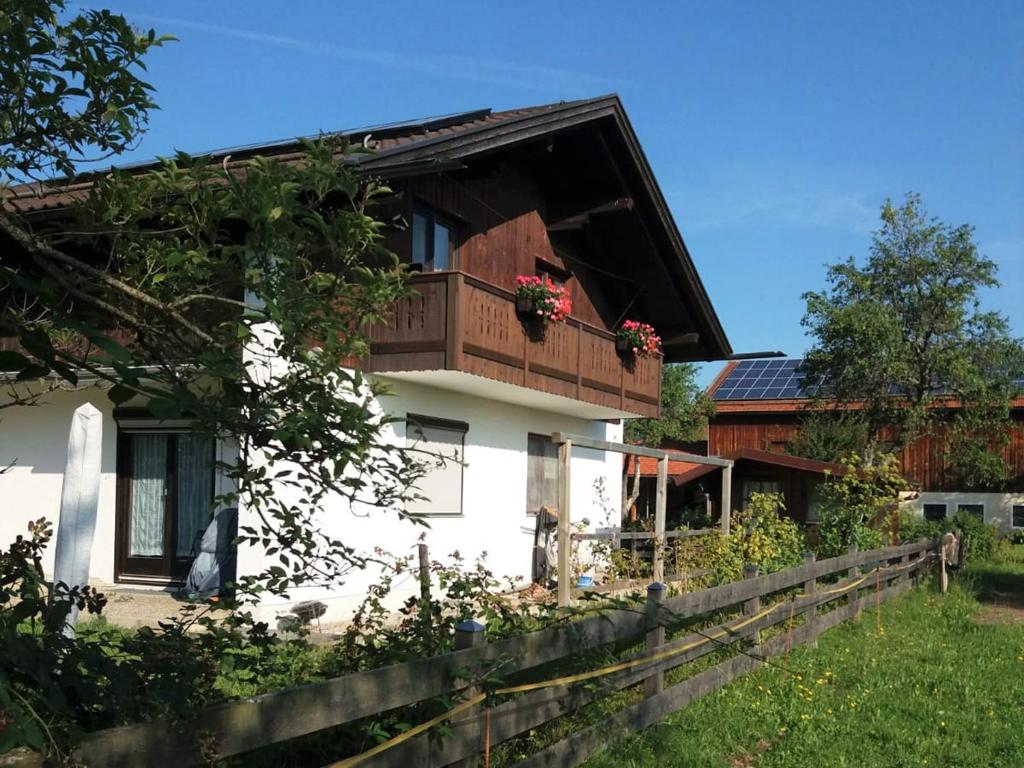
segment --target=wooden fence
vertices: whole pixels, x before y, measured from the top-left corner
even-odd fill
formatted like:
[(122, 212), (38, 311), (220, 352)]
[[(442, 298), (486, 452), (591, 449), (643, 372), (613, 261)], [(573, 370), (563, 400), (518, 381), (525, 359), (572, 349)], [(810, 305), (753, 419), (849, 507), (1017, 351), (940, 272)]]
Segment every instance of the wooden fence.
[[(811, 641), (827, 629), (909, 589), (936, 549), (931, 542), (924, 541), (815, 561), (811, 553), (800, 567), (761, 576), (749, 570), (744, 580), (668, 598), (661, 584), (651, 584), (646, 605), (609, 611), (517, 637), (486, 644), (482, 625), (470, 622), (462, 626), (451, 653), (210, 707), (189, 723), (150, 722), (93, 733), (77, 746), (75, 756), (83, 765), (109, 768), (165, 766), (170, 755), (176, 768), (207, 765), (212, 754), (221, 757), (239, 755), (437, 697), (449, 697), (456, 705), (434, 721), (448, 721), (449, 734), (439, 739), (424, 722), (371, 755), (357, 755), (332, 764), (336, 768), (356, 766), (471, 766), (485, 750), (623, 689), (643, 684), (643, 698), (593, 725), (578, 731), (517, 763), (522, 768), (576, 765), (614, 740), (645, 727), (793, 647)], [(535, 668), (562, 660), (578, 662), (580, 653), (642, 644), (646, 648), (611, 665), (552, 679), (550, 667), (539, 674)], [(731, 652), (725, 660), (667, 688), (664, 673), (726, 646)], [(783, 630), (762, 641), (761, 632), (777, 625)], [(38, 756), (7, 764), (39, 766)], [(482, 680), (489, 680), (490, 691), (480, 688)]]

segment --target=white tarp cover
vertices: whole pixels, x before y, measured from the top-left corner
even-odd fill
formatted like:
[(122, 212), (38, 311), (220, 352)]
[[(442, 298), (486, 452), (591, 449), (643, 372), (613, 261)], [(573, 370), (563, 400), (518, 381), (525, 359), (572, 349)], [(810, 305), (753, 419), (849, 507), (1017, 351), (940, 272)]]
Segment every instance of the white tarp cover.
[[(57, 530), (54, 577), (54, 583), (62, 582), (70, 587), (87, 585), (97, 512), (102, 450), (102, 413), (89, 403), (85, 403), (73, 413), (70, 429)], [(67, 632), (73, 635), (79, 609), (73, 606), (68, 616)]]

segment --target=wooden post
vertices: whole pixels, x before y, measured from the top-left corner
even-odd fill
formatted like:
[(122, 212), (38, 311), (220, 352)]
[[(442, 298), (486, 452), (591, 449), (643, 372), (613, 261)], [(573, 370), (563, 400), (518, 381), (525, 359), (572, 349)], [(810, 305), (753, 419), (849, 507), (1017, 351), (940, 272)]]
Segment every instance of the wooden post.
[(669, 463), (668, 456), (666, 455), (659, 459), (657, 473), (654, 550), (653, 552), (652, 571), (654, 582), (659, 583), (664, 581), (664, 556), (666, 517), (668, 467)]
[(941, 593), (945, 594), (948, 589), (947, 558), (947, 548), (943, 543), (940, 547), (939, 569), (940, 571), (940, 583)]
[[(852, 588), (847, 595), (846, 599), (847, 605), (852, 605), (856, 603), (859, 598), (859, 588)], [(861, 570), (859, 566), (853, 566), (847, 570), (847, 577), (852, 579), (859, 576)], [(856, 554), (858, 551), (858, 546), (855, 544), (851, 544), (846, 552), (849, 554)], [(858, 609), (853, 618), (859, 618), (860, 614)]]
[(420, 594), (420, 617), (424, 638), (429, 639), (432, 627), (430, 608), (430, 576), (428, 546), (421, 542), (418, 547)]
[[(761, 610), (761, 601), (759, 596), (746, 600), (743, 605), (743, 615), (748, 616), (755, 614)], [(759, 569), (757, 565), (744, 565), (743, 574), (744, 579), (749, 579), (756, 578), (759, 574)], [(760, 644), (761, 634), (759, 630), (752, 632), (747, 643), (748, 647), (755, 647)]]
[(897, 584), (901, 583), (909, 579), (909, 564), (912, 557), (908, 554), (904, 554), (899, 559), (899, 564), (901, 568), (899, 575), (892, 583)]
[(571, 512), (570, 508), (571, 494), (570, 472), (572, 444), (570, 440), (565, 440), (559, 447), (558, 486), (558, 559), (557, 606), (564, 608), (570, 606), (572, 585), (572, 569)]
[[(467, 620), (455, 626), (455, 649), (460, 650), (478, 647), (486, 643), (485, 630), (485, 625), (474, 620)], [(479, 758), (475, 755), (458, 761), (451, 765), (459, 768), (476, 768)], [(480, 690), (478, 686), (470, 684), (464, 689), (463, 696), (468, 699), (478, 694)], [(474, 735), (480, 745), (478, 752), (483, 752), (483, 730), (478, 724)], [(458, 719), (464, 719), (479, 718), (476, 707)], [(456, 680), (456, 687), (467, 681), (460, 681)]]
[[(654, 652), (665, 643), (666, 630), (661, 621), (661, 607), (665, 594), (665, 584), (658, 582), (654, 582), (647, 587), (647, 597), (648, 631), (646, 635), (646, 649), (650, 652)], [(644, 680), (644, 697), (649, 698), (662, 692), (664, 687), (664, 670), (658, 670)]]
[[(817, 583), (816, 577), (812, 576), (803, 582), (803, 591), (805, 595), (813, 595), (817, 590)], [(804, 562), (805, 566), (813, 567), (816, 560), (816, 554), (812, 551), (804, 551)], [(812, 622), (817, 614), (817, 608), (812, 606), (808, 611), (807, 622)], [(816, 638), (809, 642), (812, 647), (817, 647), (817, 640)]]
[(731, 528), (732, 481), (733, 464), (731, 464), (722, 468), (721, 508), (720, 519), (721, 530), (724, 535), (729, 535)]

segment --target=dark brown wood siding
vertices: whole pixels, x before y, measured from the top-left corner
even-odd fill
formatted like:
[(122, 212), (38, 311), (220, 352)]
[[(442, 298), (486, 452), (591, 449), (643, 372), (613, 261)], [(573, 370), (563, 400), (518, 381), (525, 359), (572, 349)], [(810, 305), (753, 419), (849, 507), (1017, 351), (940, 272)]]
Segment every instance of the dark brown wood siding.
[[(709, 426), (709, 454), (719, 454), (743, 448), (784, 452), (786, 444), (796, 435), (800, 427), (799, 416), (791, 413), (768, 414), (732, 414), (715, 416)], [(922, 438), (904, 448), (901, 457), (901, 466), (906, 477), (922, 490), (939, 491), (973, 490), (961, 487), (947, 456), (947, 435), (941, 433)], [(1000, 452), (1009, 469), (1011, 480), (1010, 490), (1024, 490), (1024, 412), (1018, 411), (1014, 415), (1014, 421), (1009, 443)]]

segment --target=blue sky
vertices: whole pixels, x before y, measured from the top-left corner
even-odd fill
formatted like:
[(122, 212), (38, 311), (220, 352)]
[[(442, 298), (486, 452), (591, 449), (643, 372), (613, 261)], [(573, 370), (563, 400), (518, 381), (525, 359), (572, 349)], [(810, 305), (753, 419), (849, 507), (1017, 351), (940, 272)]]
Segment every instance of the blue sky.
[[(986, 302), (1009, 316), (1016, 335), (1024, 331), (1024, 2), (719, 2), (637, 3), (607, 2), (425, 3), (251, 2), (109, 2), (105, 5), (181, 40), (154, 54), (149, 71), (162, 108), (132, 160), (181, 150), (200, 151), (482, 107), (505, 108), (619, 92), (736, 352), (778, 349), (797, 356), (809, 345), (800, 325), (803, 292), (823, 287), (824, 264), (865, 253), (883, 199), (918, 190), (932, 213), (951, 223), (972, 223), (982, 251), (999, 263), (1003, 287), (986, 295)], [(703, 384), (721, 367), (716, 363), (701, 374)]]

